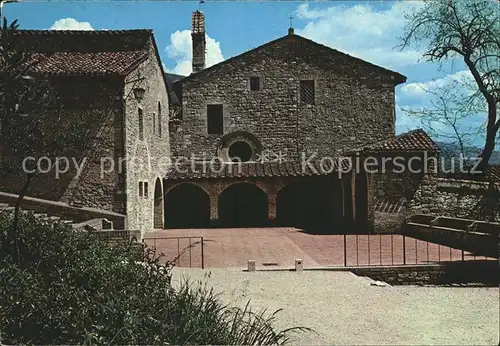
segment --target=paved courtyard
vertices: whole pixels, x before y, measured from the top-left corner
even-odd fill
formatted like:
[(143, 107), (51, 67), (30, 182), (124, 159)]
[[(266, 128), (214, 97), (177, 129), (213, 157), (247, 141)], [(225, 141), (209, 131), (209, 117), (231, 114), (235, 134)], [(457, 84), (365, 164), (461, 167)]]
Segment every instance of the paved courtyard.
[(459, 287), (373, 286), (370, 279), (356, 276), (350, 272), (327, 271), (276, 271), (244, 272), (235, 268), (219, 268), (204, 270), (196, 268), (173, 268), (173, 283), (177, 284), (185, 278), (204, 281), (217, 292), (222, 292), (222, 301), (243, 307), (249, 299), (253, 310), (267, 309), (268, 313), (284, 308), (277, 316), (277, 326), (281, 329), (293, 326), (313, 327), (315, 333), (308, 332), (295, 335), (290, 343), (297, 345), (499, 345), (499, 288)]
[[(186, 249), (179, 258), (178, 267), (201, 267), (201, 246), (199, 237), (203, 237), (204, 245), (203, 250), (205, 268), (230, 267), (246, 267), (248, 260), (255, 260), (257, 267), (293, 267), (295, 259), (302, 258), (305, 267), (331, 266), (356, 265), (382, 265), (426, 263), (436, 261), (462, 260), (462, 251), (406, 237), (403, 244), (403, 237), (399, 235), (349, 235), (345, 238), (341, 235), (321, 235), (309, 234), (294, 228), (245, 228), (241, 229), (187, 229), (159, 230), (147, 235), (146, 243), (156, 248), (158, 252), (164, 254), (163, 260), (170, 260)], [(464, 260), (473, 258), (465, 253)], [(344, 242), (347, 256), (345, 261)], [(186, 237), (181, 239), (175, 237)]]

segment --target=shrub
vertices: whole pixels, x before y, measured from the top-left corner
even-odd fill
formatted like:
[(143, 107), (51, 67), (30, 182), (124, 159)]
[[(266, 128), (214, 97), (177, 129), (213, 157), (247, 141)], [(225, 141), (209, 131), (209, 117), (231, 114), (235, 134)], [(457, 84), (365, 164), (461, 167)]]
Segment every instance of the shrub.
[[(112, 246), (100, 240), (92, 233), (74, 231), (68, 226), (58, 223), (42, 222), (29, 215), (25, 215), (20, 219), (18, 231), (21, 262), (14, 262), (4, 253), (0, 254), (0, 344), (281, 344), (287, 341), (290, 332), (307, 328), (296, 328), (280, 331), (274, 329), (275, 314), (255, 313), (248, 308), (242, 309), (223, 305), (215, 293), (203, 285), (184, 282), (177, 291), (170, 286), (172, 265), (162, 266), (140, 244), (125, 244)], [(4, 240), (12, 216), (0, 214), (0, 243)]]

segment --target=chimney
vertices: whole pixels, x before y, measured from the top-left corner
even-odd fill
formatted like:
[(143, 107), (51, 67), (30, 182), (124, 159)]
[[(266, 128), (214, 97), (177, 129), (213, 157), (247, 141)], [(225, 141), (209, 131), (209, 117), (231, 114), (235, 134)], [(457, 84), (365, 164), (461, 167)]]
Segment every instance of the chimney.
[(192, 28), (191, 32), (192, 38), (192, 67), (193, 73), (199, 72), (205, 68), (205, 52), (206, 48), (205, 35), (205, 25), (204, 14), (200, 11), (195, 11), (192, 15)]

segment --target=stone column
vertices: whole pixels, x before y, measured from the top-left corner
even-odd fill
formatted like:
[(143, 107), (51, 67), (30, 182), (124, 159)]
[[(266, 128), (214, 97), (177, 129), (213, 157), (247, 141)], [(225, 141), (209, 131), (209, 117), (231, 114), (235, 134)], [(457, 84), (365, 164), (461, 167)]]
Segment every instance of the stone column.
[(268, 218), (271, 223), (274, 223), (276, 219), (276, 210), (277, 190), (275, 185), (271, 184), (270, 183), (267, 187), (268, 205)]
[(376, 183), (375, 174), (366, 172), (365, 177), (366, 175), (367, 197), (367, 222), (369, 226), (374, 226), (374, 211), (376, 195)]
[(217, 223), (219, 215), (218, 214), (218, 194), (215, 192), (211, 192), (209, 197), (210, 199), (210, 220), (211, 224)]

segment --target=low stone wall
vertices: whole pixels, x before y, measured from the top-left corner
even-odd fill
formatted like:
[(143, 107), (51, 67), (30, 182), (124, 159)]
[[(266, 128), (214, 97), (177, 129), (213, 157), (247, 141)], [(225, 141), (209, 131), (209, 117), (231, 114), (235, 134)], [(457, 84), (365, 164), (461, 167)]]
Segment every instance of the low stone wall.
[(440, 264), (430, 265), (371, 267), (360, 267), (348, 269), (358, 276), (366, 276), (372, 279), (386, 282), (392, 285), (439, 285), (462, 284), (479, 284), (489, 286), (496, 286), (500, 285), (500, 270), (499, 261), (477, 261), (449, 262)]
[(408, 215), (417, 214), (425, 214), (439, 216), (459, 217), (485, 221), (491, 218), (496, 222), (500, 222), (500, 185), (480, 181), (464, 180), (445, 178), (438, 178), (432, 175), (428, 175), (422, 181), (414, 196), (410, 202), (408, 211)]

